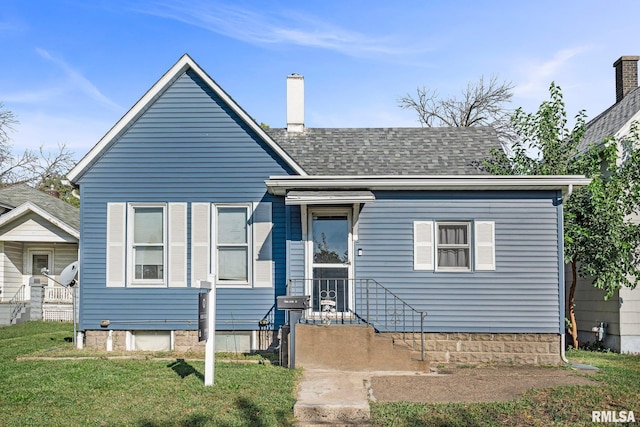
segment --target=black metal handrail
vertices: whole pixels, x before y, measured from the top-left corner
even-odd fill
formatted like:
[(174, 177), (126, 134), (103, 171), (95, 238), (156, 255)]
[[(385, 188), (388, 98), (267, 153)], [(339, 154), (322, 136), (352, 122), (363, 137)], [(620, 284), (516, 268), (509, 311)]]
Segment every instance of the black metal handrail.
[[(370, 325), (378, 332), (385, 332), (394, 333), (394, 342), (399, 340), (412, 350), (421, 352), (421, 360), (425, 360), (424, 347), (424, 322), (427, 312), (416, 309), (383, 285), (373, 279), (289, 279), (288, 294), (294, 296), (311, 294), (311, 306), (303, 315), (301, 321), (307, 323), (348, 323), (352, 324), (363, 323)], [(416, 343), (415, 333), (419, 333), (419, 347)]]

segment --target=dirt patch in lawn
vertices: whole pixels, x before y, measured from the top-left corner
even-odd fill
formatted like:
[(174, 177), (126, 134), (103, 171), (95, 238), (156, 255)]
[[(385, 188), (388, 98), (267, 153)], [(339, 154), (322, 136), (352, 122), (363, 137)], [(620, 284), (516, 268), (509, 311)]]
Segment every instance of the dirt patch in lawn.
[(507, 401), (519, 398), (528, 390), (567, 385), (597, 385), (598, 383), (589, 377), (594, 371), (531, 367), (492, 366), (464, 368), (456, 367), (439, 370), (435, 373), (420, 375), (390, 375), (372, 376), (370, 380), (370, 390), (375, 400), (382, 402), (396, 402), (401, 401), (425, 403), (458, 402), (484, 402)]

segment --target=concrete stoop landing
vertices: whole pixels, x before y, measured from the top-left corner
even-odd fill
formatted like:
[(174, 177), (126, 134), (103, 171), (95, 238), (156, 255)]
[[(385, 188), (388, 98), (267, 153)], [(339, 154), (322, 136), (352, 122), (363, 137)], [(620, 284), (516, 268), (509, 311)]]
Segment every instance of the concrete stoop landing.
[(303, 374), (298, 389), (297, 401), (293, 408), (298, 427), (333, 426), (370, 426), (369, 393), (369, 377), (374, 372), (408, 371), (425, 373), (429, 371), (429, 362), (419, 360), (420, 354), (401, 344), (394, 344), (393, 336), (377, 334), (370, 325), (320, 325), (299, 323), (295, 325), (295, 366), (303, 368)]
[(318, 369), (356, 371), (406, 371), (429, 372), (429, 361), (420, 361), (420, 354), (401, 344), (394, 344), (394, 340), (388, 335), (377, 334), (370, 325), (323, 325), (299, 323), (295, 325), (295, 366), (307, 369)]

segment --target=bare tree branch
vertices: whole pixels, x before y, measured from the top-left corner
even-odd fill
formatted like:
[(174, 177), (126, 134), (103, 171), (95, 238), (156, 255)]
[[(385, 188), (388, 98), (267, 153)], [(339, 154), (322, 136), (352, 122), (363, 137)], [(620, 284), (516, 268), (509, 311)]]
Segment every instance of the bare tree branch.
[(408, 94), (398, 99), (399, 108), (414, 110), (418, 116), (418, 120), (423, 127), (434, 127), (438, 126), (451, 127), (494, 126), (499, 135), (503, 139), (511, 140), (513, 133), (510, 124), (510, 117), (511, 113), (504, 105), (511, 101), (513, 85), (509, 82), (500, 82), (496, 76), (492, 76), (488, 81), (481, 77), (477, 82), (469, 82), (465, 90), (461, 92), (461, 97), (440, 98), (436, 92), (423, 87), (418, 87), (415, 95)]
[(73, 154), (64, 143), (58, 144), (57, 150), (47, 151), (41, 145), (38, 150), (26, 150), (20, 154), (14, 154), (9, 139), (8, 132), (14, 130), (12, 126), (18, 123), (13, 113), (8, 110), (3, 110), (4, 105), (0, 102), (0, 186), (4, 186), (19, 183), (25, 183), (44, 190), (53, 186), (60, 190), (62, 179), (74, 165)]
[(14, 131), (13, 125), (18, 124), (18, 121), (13, 112), (9, 110), (4, 110), (4, 104), (0, 101), (0, 144), (4, 144), (8, 142), (9, 138), (8, 131)]

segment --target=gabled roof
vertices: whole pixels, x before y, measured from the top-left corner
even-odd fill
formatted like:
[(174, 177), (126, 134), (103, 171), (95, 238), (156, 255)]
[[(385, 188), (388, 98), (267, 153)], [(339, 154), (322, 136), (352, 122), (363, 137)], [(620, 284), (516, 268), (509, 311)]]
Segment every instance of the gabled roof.
[(473, 127), (471, 128), (308, 128), (300, 133), (287, 132), (286, 129), (267, 129), (267, 133), (281, 147), (311, 176), (342, 175), (477, 175), (482, 173), (475, 163), (488, 156), (490, 148), (502, 149), (494, 129), (490, 127)]
[(629, 130), (630, 124), (635, 120), (640, 120), (640, 86), (626, 95), (621, 101), (616, 103), (587, 123), (585, 135), (581, 141), (579, 147), (580, 151), (584, 151), (591, 144), (601, 145), (606, 137), (612, 136), (618, 138), (624, 136)]
[(78, 180), (128, 127), (180, 76), (185, 72), (190, 69), (198, 75), (247, 125), (251, 129), (264, 140), (266, 144), (276, 152), (284, 162), (288, 164), (293, 170), (302, 176), (307, 175), (305, 171), (265, 133), (263, 129), (200, 67), (188, 54), (184, 54), (145, 94), (107, 133), (77, 164), (67, 175), (68, 179), (75, 184)]
[(24, 184), (18, 184), (0, 189), (0, 204), (13, 209), (0, 217), (0, 223), (4, 224), (16, 217), (20, 216), (29, 211), (34, 212), (78, 239), (79, 235), (80, 223), (79, 210), (64, 201), (28, 186)]

